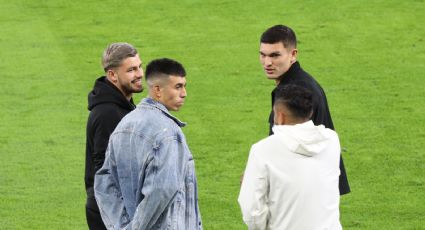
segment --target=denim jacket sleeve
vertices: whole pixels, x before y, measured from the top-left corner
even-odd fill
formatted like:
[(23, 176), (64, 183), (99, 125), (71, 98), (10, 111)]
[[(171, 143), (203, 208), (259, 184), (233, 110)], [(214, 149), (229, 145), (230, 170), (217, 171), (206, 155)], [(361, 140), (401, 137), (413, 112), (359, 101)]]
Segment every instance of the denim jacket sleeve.
[[(167, 207), (172, 201), (183, 181), (186, 161), (188, 161), (186, 151), (184, 146), (178, 138), (172, 136), (166, 138), (154, 145), (146, 163), (139, 175), (144, 175), (144, 178), (140, 179), (142, 187), (140, 191), (143, 198), (138, 205), (132, 219), (127, 213), (117, 178), (117, 166), (114, 157), (113, 146), (108, 146), (107, 155), (103, 167), (97, 172), (95, 182), (95, 195), (98, 203), (102, 203), (99, 206), (103, 221), (108, 229), (151, 229), (156, 222)], [(136, 151), (146, 151), (146, 149), (132, 148)]]
[(117, 167), (113, 150), (113, 146), (111, 142), (106, 151), (106, 156), (105, 161), (102, 167), (96, 172), (94, 184), (95, 196), (96, 200), (98, 204), (102, 219), (107, 229), (120, 229), (123, 225), (129, 223), (129, 217), (125, 209), (120, 188), (117, 179)]
[(128, 229), (151, 229), (167, 207), (173, 200), (183, 182), (187, 159), (184, 146), (176, 137), (172, 136), (164, 139), (154, 147), (153, 155), (153, 159), (146, 169), (145, 177), (142, 190), (143, 199), (138, 206), (134, 215), (133, 220)]

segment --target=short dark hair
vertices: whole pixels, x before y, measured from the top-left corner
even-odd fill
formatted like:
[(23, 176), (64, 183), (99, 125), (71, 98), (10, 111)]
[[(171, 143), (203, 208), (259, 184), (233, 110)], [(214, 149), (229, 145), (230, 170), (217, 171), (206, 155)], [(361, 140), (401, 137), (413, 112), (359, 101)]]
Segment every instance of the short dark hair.
[(285, 105), (287, 109), (291, 112), (294, 117), (304, 119), (309, 119), (311, 115), (313, 108), (313, 97), (311, 91), (304, 87), (293, 84), (289, 84), (282, 86), (278, 86), (275, 92), (274, 104), (276, 105), (280, 104), (281, 105)]
[(105, 72), (106, 72), (110, 69), (120, 66), (123, 60), (129, 57), (135, 57), (138, 53), (136, 49), (131, 44), (122, 42), (118, 42), (120, 43), (113, 43), (108, 46), (104, 51), (102, 57), (102, 66)]
[(157, 59), (153, 60), (147, 65), (146, 69), (146, 73), (145, 75), (147, 80), (153, 76), (158, 75), (172, 75), (184, 77), (186, 76), (186, 72), (183, 66), (178, 62), (172, 59), (166, 58), (160, 58), (162, 59)]
[(285, 48), (296, 48), (297, 46), (297, 41), (295, 33), (292, 29), (284, 25), (276, 25), (269, 28), (262, 34), (261, 39), (260, 38), (261, 43), (272, 44), (279, 43), (277, 42), (282, 42)]

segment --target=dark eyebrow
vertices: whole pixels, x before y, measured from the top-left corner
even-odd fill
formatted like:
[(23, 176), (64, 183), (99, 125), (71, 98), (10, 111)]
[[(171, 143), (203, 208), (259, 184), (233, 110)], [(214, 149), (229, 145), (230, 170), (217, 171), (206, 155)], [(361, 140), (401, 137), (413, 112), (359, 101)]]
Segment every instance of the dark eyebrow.
[(182, 84), (184, 83), (178, 83), (174, 86), (177, 87), (185, 87), (188, 85), (186, 83)]
[(140, 66), (130, 66), (127, 70), (127, 71), (134, 70), (138, 67), (139, 68), (143, 67), (142, 66), (142, 64), (138, 65)]
[(259, 53), (262, 55), (271, 57), (276, 56), (282, 55), (281, 54), (279, 51), (275, 52), (273, 52), (267, 55), (264, 53), (260, 51)]

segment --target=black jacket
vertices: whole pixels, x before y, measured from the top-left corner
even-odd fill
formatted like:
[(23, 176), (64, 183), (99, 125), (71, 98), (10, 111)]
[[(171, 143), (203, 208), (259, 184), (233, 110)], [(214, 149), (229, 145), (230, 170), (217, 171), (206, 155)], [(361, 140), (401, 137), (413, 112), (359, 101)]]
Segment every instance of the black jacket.
[[(313, 113), (311, 119), (315, 125), (323, 125), (327, 128), (334, 130), (334, 126), (332, 120), (329, 109), (325, 93), (322, 88), (316, 80), (310, 75), (301, 68), (299, 62), (295, 62), (286, 73), (283, 74), (280, 78), (279, 86), (290, 84), (298, 85), (304, 87), (308, 89), (312, 92), (313, 96)], [(343, 161), (341, 156), (340, 161), (340, 170), (341, 172), (339, 180), (339, 186), (340, 194), (342, 195), (350, 192), (350, 188), (348, 182)], [(273, 109), (269, 117), (269, 135), (273, 135), (272, 129), (274, 122), (274, 116)], [(272, 92), (272, 107), (274, 102), (274, 96), (276, 88)]]
[(97, 79), (92, 90), (88, 95), (88, 109), (90, 112), (87, 123), (86, 134), (86, 146), (85, 185), (88, 198), (94, 199), (94, 193), (93, 189), (94, 177), (96, 171), (102, 167), (105, 157), (105, 152), (108, 145), (109, 138), (117, 125), (124, 116), (135, 108), (132, 98), (129, 102), (122, 93), (111, 83), (104, 76)]

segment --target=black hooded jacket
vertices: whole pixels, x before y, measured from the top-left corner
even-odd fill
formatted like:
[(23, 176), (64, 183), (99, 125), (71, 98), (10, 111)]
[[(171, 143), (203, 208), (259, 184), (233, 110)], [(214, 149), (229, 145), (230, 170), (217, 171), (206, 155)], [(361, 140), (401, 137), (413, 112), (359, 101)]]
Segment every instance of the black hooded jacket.
[(135, 108), (132, 98), (129, 102), (118, 88), (111, 83), (104, 76), (97, 79), (92, 90), (88, 95), (88, 109), (90, 112), (87, 123), (86, 134), (86, 153), (85, 176), (85, 185), (88, 198), (94, 199), (94, 193), (93, 189), (94, 177), (96, 171), (102, 167), (105, 157), (105, 152), (108, 145), (109, 138), (117, 125), (124, 116)]
[[(313, 98), (313, 113), (311, 119), (315, 125), (323, 125), (327, 128), (334, 130), (334, 127), (329, 109), (325, 93), (322, 88), (316, 80), (310, 75), (301, 68), (299, 62), (295, 62), (289, 69), (289, 70), (280, 77), (279, 87), (290, 84), (294, 84), (308, 89), (312, 92)], [(340, 194), (342, 195), (350, 192), (350, 189), (343, 161), (341, 156), (340, 161), (340, 169), (339, 186)], [(274, 115), (272, 110), (269, 117), (269, 135), (273, 134), (272, 128), (274, 123)], [(273, 107), (275, 93), (276, 88), (272, 93), (272, 105)]]

